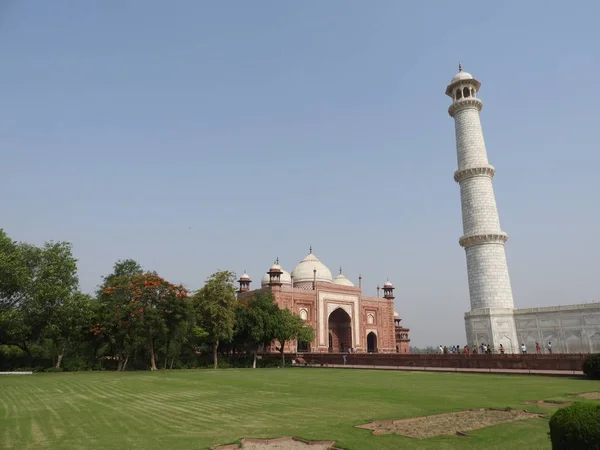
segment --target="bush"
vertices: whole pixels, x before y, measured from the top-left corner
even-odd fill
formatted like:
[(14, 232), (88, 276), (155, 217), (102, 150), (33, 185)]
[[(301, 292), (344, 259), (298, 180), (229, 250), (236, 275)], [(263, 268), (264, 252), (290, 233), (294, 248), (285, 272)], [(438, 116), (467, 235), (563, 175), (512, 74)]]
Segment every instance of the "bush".
[(584, 362), (583, 367), (583, 371), (588, 378), (595, 380), (600, 380), (600, 354), (592, 354), (587, 357)]
[(580, 403), (578, 402), (568, 407), (560, 409), (552, 416), (549, 422), (550, 431), (549, 433), (553, 450), (600, 450), (600, 404)]

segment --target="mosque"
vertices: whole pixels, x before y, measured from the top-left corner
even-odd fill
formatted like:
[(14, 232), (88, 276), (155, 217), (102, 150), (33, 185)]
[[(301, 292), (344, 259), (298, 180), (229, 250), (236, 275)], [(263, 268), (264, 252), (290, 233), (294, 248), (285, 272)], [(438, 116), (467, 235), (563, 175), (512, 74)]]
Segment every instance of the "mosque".
[[(251, 278), (247, 273), (242, 274), (239, 280), (238, 297), (252, 296), (264, 292), (270, 293), (280, 308), (288, 308), (314, 329), (315, 337), (313, 342), (295, 342), (286, 343), (286, 352), (362, 352), (409, 353), (409, 329), (402, 326), (400, 317), (394, 310), (394, 285), (388, 281), (383, 284), (383, 288), (377, 287), (377, 297), (364, 296), (361, 288), (362, 276), (358, 277), (358, 288), (345, 276), (340, 268), (338, 275), (334, 278), (329, 268), (314, 255), (311, 248), (308, 255), (298, 263), (291, 273), (283, 269), (277, 260), (262, 277), (260, 289), (250, 290)], [(276, 350), (273, 345), (270, 351)]]

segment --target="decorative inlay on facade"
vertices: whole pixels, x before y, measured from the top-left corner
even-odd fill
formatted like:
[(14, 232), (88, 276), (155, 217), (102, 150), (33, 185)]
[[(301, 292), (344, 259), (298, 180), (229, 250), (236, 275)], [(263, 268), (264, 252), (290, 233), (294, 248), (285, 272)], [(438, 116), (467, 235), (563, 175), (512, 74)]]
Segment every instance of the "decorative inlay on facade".
[(469, 97), (470, 98), (465, 98), (458, 100), (451, 104), (448, 109), (448, 113), (452, 118), (459, 111), (463, 109), (471, 108), (475, 108), (480, 112), (483, 106), (483, 102), (477, 98)]
[(487, 234), (480, 234), (476, 235), (464, 236), (459, 239), (459, 243), (462, 247), (466, 248), (475, 245), (483, 244), (488, 243), (499, 243), (504, 244), (508, 239), (507, 234), (503, 233), (491, 233)]
[(466, 168), (461, 170), (457, 170), (454, 174), (454, 179), (458, 184), (465, 179), (470, 178), (476, 176), (488, 176), (491, 178), (493, 178), (495, 171), (494, 167), (490, 165), (482, 167), (476, 167)]

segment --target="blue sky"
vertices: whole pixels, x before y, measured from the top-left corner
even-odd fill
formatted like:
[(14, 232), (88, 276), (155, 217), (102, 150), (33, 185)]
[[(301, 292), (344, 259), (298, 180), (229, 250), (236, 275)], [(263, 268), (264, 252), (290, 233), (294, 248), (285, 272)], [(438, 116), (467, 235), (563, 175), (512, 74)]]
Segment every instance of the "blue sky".
[(502, 227), (509, 235), (507, 254), (516, 305), (525, 307), (597, 301), (600, 211), (599, 54), (598, 3), (537, 1), (480, 3), (375, 1), (160, 1), (78, 2), (62, 0), (25, 2), (6, 0), (0, 6), (0, 186), (3, 213), (0, 224), (13, 238), (39, 244), (49, 240), (69, 240), (79, 261), (81, 289), (91, 292), (117, 259), (132, 258), (169, 279), (195, 289), (216, 269), (247, 270), (256, 282), (276, 257), (290, 272), (310, 248), (335, 273), (340, 265), (353, 282), (362, 273), (365, 293), (375, 296), (375, 286), (389, 278), (397, 287), (396, 306), (417, 345), (464, 343), (463, 313), (469, 309), (465, 256), (457, 241), (462, 232), (459, 191), (451, 176), (456, 168), (454, 131), (444, 90), (460, 62), (481, 82), (482, 118), (489, 159), (497, 170), (495, 185)]

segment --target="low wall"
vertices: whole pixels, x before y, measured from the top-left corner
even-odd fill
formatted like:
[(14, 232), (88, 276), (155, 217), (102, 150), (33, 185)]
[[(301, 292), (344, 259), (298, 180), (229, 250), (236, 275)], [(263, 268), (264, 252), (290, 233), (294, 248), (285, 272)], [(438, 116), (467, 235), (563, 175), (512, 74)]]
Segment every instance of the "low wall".
[(487, 369), (555, 370), (580, 371), (587, 354), (517, 355), (460, 355), (412, 354), (370, 354), (326, 353), (305, 353), (296, 355), (301, 357), (310, 364), (343, 364), (343, 355), (346, 355), (346, 363), (350, 365), (393, 366), (447, 368)]

